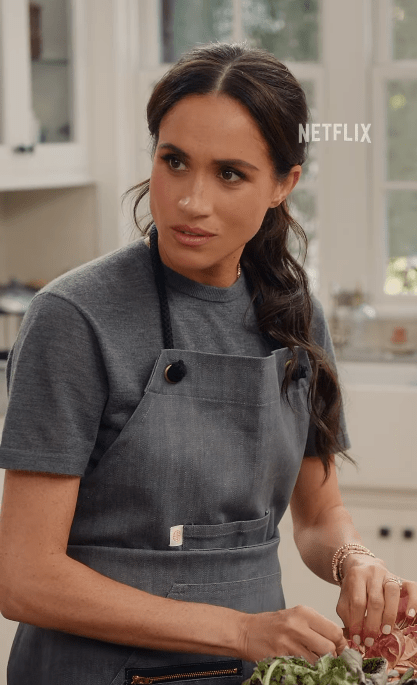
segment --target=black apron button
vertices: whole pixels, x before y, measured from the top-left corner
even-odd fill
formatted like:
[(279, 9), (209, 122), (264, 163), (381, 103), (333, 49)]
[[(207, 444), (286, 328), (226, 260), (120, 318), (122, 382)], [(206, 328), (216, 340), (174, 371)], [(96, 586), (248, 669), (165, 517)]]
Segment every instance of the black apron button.
[(302, 365), (298, 365), (296, 369), (294, 371), (292, 375), (292, 380), (297, 381), (302, 378), (306, 378), (307, 376), (307, 367)]
[(183, 379), (186, 374), (186, 367), (182, 359), (167, 366), (164, 372), (164, 376), (167, 382), (174, 384), (179, 382)]
[[(307, 367), (300, 364), (295, 368), (293, 372), (291, 377), (293, 381), (297, 381), (302, 378), (306, 378), (307, 376)], [(291, 364), (292, 360), (288, 360), (285, 364), (285, 368), (289, 365)]]

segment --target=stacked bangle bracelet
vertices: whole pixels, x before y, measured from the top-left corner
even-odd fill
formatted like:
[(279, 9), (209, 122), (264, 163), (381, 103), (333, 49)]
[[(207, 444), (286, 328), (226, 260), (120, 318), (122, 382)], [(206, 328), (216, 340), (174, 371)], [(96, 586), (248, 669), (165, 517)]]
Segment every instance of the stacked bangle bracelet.
[(332, 561), (332, 570), (333, 578), (337, 584), (341, 585), (343, 578), (342, 568), (344, 560), (351, 554), (361, 554), (373, 557), (375, 558), (375, 555), (367, 548), (362, 545), (355, 543), (346, 543), (337, 550), (334, 555)]

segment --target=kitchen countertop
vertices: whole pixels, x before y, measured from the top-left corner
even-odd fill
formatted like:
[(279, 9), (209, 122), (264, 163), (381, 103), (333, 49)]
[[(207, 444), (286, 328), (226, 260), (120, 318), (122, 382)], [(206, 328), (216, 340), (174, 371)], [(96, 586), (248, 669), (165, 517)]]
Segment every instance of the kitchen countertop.
[(382, 362), (388, 363), (411, 364), (417, 364), (417, 351), (410, 353), (394, 353), (388, 350), (363, 350), (348, 348), (343, 349), (336, 349), (336, 361), (345, 362), (381, 363)]

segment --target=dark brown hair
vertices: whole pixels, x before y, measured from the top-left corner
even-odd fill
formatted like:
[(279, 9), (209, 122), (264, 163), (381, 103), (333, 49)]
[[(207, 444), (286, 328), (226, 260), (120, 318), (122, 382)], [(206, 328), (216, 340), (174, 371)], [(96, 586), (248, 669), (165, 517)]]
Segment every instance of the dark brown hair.
[[(257, 124), (267, 144), (277, 179), (284, 180), (294, 165), (302, 165), (308, 155), (305, 140), (299, 141), (299, 124), (305, 129), (309, 114), (304, 91), (287, 67), (266, 51), (240, 44), (217, 43), (196, 48), (184, 54), (156, 85), (147, 106), (147, 119), (154, 153), (157, 145), (161, 121), (170, 109), (184, 97), (194, 94), (220, 93), (235, 99), (247, 109)], [(290, 238), (294, 233), (306, 252), (307, 238), (303, 229), (290, 215), (287, 204), (284, 200), (278, 207), (267, 210), (259, 231), (246, 245), (242, 253), (241, 264), (252, 285), (253, 299), (256, 303), (257, 321), (260, 332), (273, 342), (277, 341), (293, 353), (292, 363), (287, 367), (282, 389), (288, 398), (288, 387), (297, 365), (296, 346), (304, 348), (308, 354), (313, 371), (309, 392), (311, 407), (311, 419), (316, 428), (315, 435), (316, 455), (322, 460), (327, 477), (330, 454), (339, 453), (351, 461), (340, 443), (341, 394), (335, 370), (324, 350), (313, 341), (311, 326), (313, 307), (306, 274), (302, 266), (290, 253), (288, 245)], [(133, 211), (136, 224), (144, 235), (148, 232), (153, 222), (141, 228), (138, 213), (139, 204), (149, 191), (149, 179), (127, 191), (136, 193)]]

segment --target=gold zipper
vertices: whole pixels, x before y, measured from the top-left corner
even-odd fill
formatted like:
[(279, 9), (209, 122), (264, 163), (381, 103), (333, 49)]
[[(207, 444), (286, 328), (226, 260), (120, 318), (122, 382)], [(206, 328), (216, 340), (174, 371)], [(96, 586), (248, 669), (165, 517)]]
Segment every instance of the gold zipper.
[(154, 676), (149, 677), (136, 675), (132, 677), (131, 685), (151, 685), (158, 682), (164, 681), (168, 681), (192, 678), (215, 676), (233, 675), (238, 673), (237, 667), (232, 669), (227, 669), (212, 671), (206, 671), (190, 673), (185, 673), (168, 675)]

